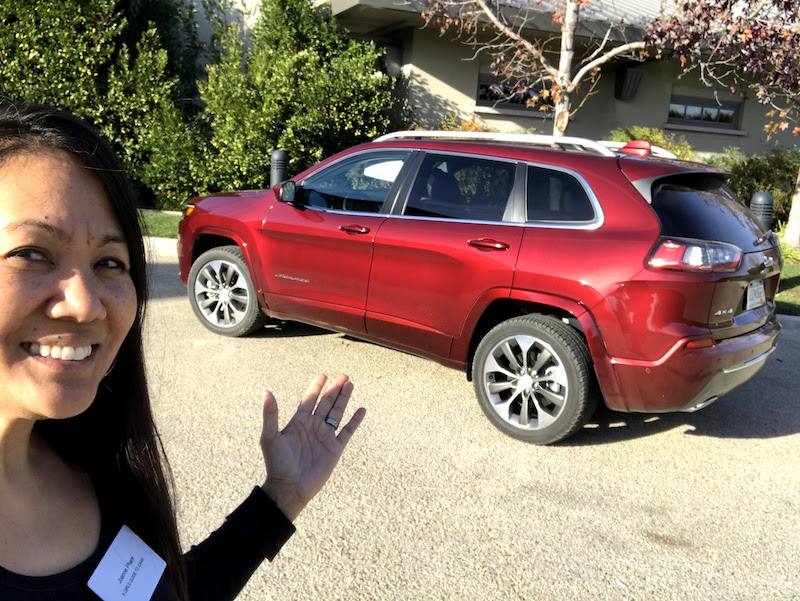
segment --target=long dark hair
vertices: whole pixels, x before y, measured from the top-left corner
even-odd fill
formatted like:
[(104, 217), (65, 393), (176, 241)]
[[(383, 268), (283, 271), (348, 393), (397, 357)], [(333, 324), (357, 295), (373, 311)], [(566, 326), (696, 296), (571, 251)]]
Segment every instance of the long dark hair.
[(115, 363), (100, 385), (91, 407), (80, 415), (69, 419), (38, 421), (35, 428), (51, 447), (67, 461), (83, 469), (91, 476), (101, 498), (109, 501), (131, 528), (165, 559), (171, 580), (180, 598), (187, 599), (187, 582), (171, 492), (171, 475), (152, 416), (143, 355), (142, 323), (147, 295), (146, 264), (143, 238), (133, 189), (118, 158), (107, 142), (86, 122), (69, 113), (51, 107), (6, 102), (0, 104), (0, 165), (11, 156), (56, 150), (68, 153), (101, 182), (127, 242), (130, 258), (130, 273), (137, 295), (137, 316), (118, 353)]

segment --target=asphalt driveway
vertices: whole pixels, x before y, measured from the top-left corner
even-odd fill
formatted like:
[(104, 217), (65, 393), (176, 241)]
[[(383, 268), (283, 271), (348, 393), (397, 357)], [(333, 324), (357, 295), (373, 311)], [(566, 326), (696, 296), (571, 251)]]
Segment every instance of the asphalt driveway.
[(297, 521), (298, 532), (272, 564), (261, 567), (243, 593), (241, 599), (529, 599), (544, 600), (653, 599), (800, 599), (800, 318), (788, 318), (774, 361), (754, 380), (698, 413), (657, 416), (603, 412), (576, 436), (554, 447), (529, 446), (501, 435), (484, 417), (463, 374), (423, 359), (299, 324), (274, 324), (249, 339), (231, 339), (211, 334), (195, 319), (179, 279), (173, 241), (154, 241), (151, 264), (154, 296), (147, 319), (147, 359), (157, 421), (174, 470), (184, 545), (200, 542), (264, 477), (259, 447), (261, 389), (268, 386), (278, 398), (282, 421), (288, 420), (310, 378), (317, 373), (348, 372), (357, 386), (353, 403), (367, 407), (367, 417), (327, 487)]

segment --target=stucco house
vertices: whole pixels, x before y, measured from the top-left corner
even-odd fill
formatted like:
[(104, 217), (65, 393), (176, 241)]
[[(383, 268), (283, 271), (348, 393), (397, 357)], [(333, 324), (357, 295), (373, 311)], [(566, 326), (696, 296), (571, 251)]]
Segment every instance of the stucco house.
[[(415, 0), (330, 0), (330, 10), (339, 23), (357, 37), (372, 40), (386, 48), (386, 62), (388, 74), (402, 78), (404, 92), (416, 118), (435, 125), (452, 114), (466, 120), (475, 119), (494, 129), (511, 132), (525, 130), (548, 134), (552, 132), (552, 113), (543, 113), (520, 102), (500, 102), (487, 91), (498, 80), (491, 74), (488, 59), (474, 58), (474, 51), (450, 33), (441, 34), (437, 28), (425, 27)], [(693, 75), (679, 77), (681, 71), (678, 59), (667, 59), (639, 63), (611, 62), (605, 65), (596, 92), (572, 118), (566, 134), (602, 140), (614, 128), (636, 125), (658, 128), (683, 136), (701, 153), (717, 153), (728, 147), (739, 147), (744, 153), (761, 153), (778, 145), (786, 147), (796, 144), (798, 139), (788, 133), (768, 139), (762, 128), (766, 125), (765, 108), (746, 92), (719, 91), (717, 97)], [(583, 12), (576, 38), (578, 43), (592, 31), (605, 31), (608, 23), (624, 22), (642, 27), (660, 13), (661, 0), (593, 0)], [(556, 31), (547, 0), (539, 6), (538, 0), (521, 0), (534, 17), (529, 35), (553, 35)]]

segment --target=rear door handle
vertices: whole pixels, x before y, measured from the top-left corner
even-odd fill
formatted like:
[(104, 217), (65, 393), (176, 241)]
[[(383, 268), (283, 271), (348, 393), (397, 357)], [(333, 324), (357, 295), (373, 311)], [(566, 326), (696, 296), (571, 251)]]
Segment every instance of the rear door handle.
[(339, 229), (349, 234), (366, 234), (370, 232), (369, 228), (355, 224), (350, 225), (340, 226)]
[(481, 238), (468, 240), (468, 245), (484, 250), (508, 250), (509, 244), (489, 238)]

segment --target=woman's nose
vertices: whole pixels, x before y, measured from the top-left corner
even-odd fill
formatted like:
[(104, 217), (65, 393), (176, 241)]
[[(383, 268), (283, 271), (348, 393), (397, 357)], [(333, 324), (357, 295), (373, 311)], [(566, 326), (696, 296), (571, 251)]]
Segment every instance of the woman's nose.
[(91, 273), (87, 274), (75, 268), (60, 279), (58, 292), (49, 306), (49, 316), (54, 319), (72, 319), (78, 322), (89, 322), (104, 319), (107, 314), (106, 309), (101, 297), (101, 283), (97, 281)]

